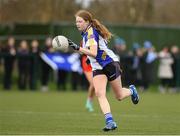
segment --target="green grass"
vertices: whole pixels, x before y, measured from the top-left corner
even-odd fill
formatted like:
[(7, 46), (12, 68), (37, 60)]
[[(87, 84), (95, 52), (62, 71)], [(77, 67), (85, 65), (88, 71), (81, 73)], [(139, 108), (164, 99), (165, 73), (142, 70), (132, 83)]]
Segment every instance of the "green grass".
[(150, 93), (141, 93), (141, 102), (137, 105), (133, 105), (129, 98), (121, 102), (116, 101), (113, 96), (111, 92), (107, 94), (110, 102), (112, 111), (114, 118), (118, 125), (118, 129), (114, 131), (106, 133), (101, 130), (104, 126), (104, 117), (100, 110), (96, 98), (94, 104), (95, 108), (95, 112), (91, 113), (87, 112), (84, 107), (87, 93), (85, 92), (59, 92), (53, 91), (45, 93), (39, 92), (34, 92), (26, 91), (22, 92), (18, 91), (0, 91), (0, 135), (7, 134), (59, 134), (63, 135), (68, 134), (80, 135), (87, 134), (102, 135), (106, 134), (110, 135), (131, 134), (165, 134), (169, 135), (174, 134), (180, 134), (180, 94), (161, 94), (152, 92)]

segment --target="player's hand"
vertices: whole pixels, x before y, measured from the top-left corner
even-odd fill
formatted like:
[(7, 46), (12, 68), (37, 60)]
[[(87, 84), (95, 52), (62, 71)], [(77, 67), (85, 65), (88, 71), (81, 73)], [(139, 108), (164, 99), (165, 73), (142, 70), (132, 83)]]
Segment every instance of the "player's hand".
[(80, 48), (80, 46), (76, 44), (69, 39), (68, 40), (70, 48), (71, 47), (75, 50), (79, 50)]

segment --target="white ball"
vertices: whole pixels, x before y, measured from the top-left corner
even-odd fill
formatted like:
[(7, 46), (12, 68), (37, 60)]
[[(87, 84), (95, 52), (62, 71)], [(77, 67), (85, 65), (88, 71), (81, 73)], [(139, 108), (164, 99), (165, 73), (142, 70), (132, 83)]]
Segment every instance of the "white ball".
[(68, 51), (69, 44), (68, 39), (64, 36), (61, 35), (54, 37), (52, 41), (52, 45), (54, 49), (66, 52)]

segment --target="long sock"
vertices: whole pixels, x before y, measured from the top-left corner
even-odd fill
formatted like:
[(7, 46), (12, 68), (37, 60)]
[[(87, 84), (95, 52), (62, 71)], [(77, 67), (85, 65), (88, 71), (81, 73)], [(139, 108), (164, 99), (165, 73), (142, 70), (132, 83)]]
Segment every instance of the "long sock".
[(88, 98), (86, 101), (86, 107), (89, 107), (89, 105), (92, 105), (92, 100)]
[(113, 121), (113, 118), (111, 113), (106, 113), (105, 116), (106, 124), (108, 124), (108, 123)]
[(130, 87), (129, 89), (131, 93), (131, 95), (133, 95), (133, 91)]
[(87, 102), (92, 103), (92, 98), (87, 98)]
[(88, 98), (86, 102), (86, 107), (90, 112), (94, 111), (92, 101), (93, 100)]

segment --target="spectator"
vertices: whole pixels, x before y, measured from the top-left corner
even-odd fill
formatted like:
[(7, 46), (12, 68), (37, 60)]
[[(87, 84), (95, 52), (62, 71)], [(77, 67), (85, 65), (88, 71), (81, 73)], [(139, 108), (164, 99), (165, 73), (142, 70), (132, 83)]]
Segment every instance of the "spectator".
[(65, 70), (60, 69), (59, 68), (58, 73), (57, 77), (58, 75), (57, 79), (58, 77), (57, 82), (57, 89), (60, 90), (61, 89), (65, 91), (67, 88), (66, 84), (67, 78), (69, 72), (68, 72)]
[(122, 83), (124, 86), (128, 86), (130, 84), (131, 78), (131, 73), (133, 58), (127, 50), (126, 43), (122, 38), (118, 37), (116, 39), (115, 37), (114, 44), (114, 48), (113, 50), (115, 53), (119, 58), (120, 62), (120, 66), (122, 70)]
[(31, 90), (35, 90), (37, 87), (37, 83), (40, 69), (39, 68), (39, 64), (40, 60), (38, 59), (40, 59), (39, 55), (40, 51), (39, 46), (39, 42), (37, 40), (33, 40), (31, 43), (30, 58), (30, 69), (29, 73), (30, 71), (30, 76), (29, 80), (30, 84), (30, 88)]
[[(71, 86), (73, 91), (77, 91), (78, 88), (81, 83), (81, 73), (76, 71), (72, 71), (71, 74), (71, 80), (70, 78), (71, 82)], [(80, 55), (76, 53), (74, 53), (71, 57), (70, 59), (69, 57), (69, 61), (70, 61), (75, 63), (75, 61), (77, 65), (81, 65), (80, 62), (81, 64), (80, 59)]]
[(20, 42), (20, 45), (17, 53), (18, 63), (18, 88), (21, 90), (25, 90), (27, 87), (28, 82), (29, 78), (29, 74), (30, 62), (29, 50), (28, 45), (26, 40), (24, 40)]
[(168, 48), (166, 47), (165, 46), (159, 54), (159, 58), (160, 64), (159, 62), (158, 76), (161, 81), (161, 86), (160, 84), (159, 90), (161, 93), (165, 93), (166, 90), (165, 89), (166, 87), (170, 87), (172, 79), (173, 79), (173, 71), (171, 66), (173, 63), (173, 59), (170, 53)]
[(15, 58), (16, 52), (15, 45), (15, 41), (14, 37), (9, 37), (7, 43), (7, 45), (2, 48), (2, 54), (4, 61), (4, 71), (3, 86), (5, 90), (7, 90), (11, 89), (12, 81), (12, 75), (14, 67)]
[(3, 67), (2, 54), (2, 44), (3, 46), (1, 39), (0, 42), (0, 81), (2, 84), (3, 71)]
[[(41, 66), (41, 73), (42, 73), (41, 78), (41, 82), (42, 88), (40, 89), (44, 92), (48, 91), (48, 85), (50, 73), (51, 72), (51, 68), (47, 63), (42, 60), (41, 63), (42, 61)], [(48, 37), (49, 38), (46, 38), (45, 42), (45, 46), (43, 47), (42, 52), (49, 53), (53, 52), (53, 49), (51, 44), (52, 42), (52, 38)]]
[(133, 59), (132, 70), (131, 74), (132, 78), (131, 76), (132, 80), (130, 80), (134, 82), (132, 83), (135, 84), (137, 86), (142, 86), (142, 75), (141, 64), (143, 53), (141, 48), (139, 44), (140, 43), (133, 43)]
[(143, 85), (143, 89), (146, 90), (148, 89), (150, 84), (154, 81), (155, 77), (154, 74), (155, 76), (155, 61), (157, 57), (157, 55), (154, 50), (155, 50), (151, 42), (149, 41), (145, 41), (144, 44), (144, 53), (142, 57), (142, 77)]
[(68, 75), (67, 71), (63, 70), (58, 70), (58, 74), (57, 85), (57, 89), (60, 90), (61, 90), (61, 89), (65, 91), (67, 88), (66, 83), (67, 77), (67, 73)]
[(171, 48), (171, 54), (173, 59), (172, 68), (173, 74), (173, 78), (171, 82), (171, 83), (173, 90), (171, 91), (175, 91), (173, 92), (177, 91), (177, 83), (178, 69), (178, 60), (180, 56), (180, 54), (179, 49), (177, 45), (173, 45)]

